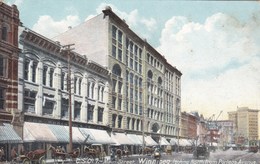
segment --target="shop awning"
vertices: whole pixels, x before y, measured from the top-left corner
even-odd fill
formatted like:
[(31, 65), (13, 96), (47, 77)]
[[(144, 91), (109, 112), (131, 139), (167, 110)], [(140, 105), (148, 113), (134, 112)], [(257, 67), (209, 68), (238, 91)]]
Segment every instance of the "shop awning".
[(0, 143), (21, 143), (22, 141), (21, 137), (17, 134), (13, 128), (14, 127), (10, 124), (4, 123), (0, 126)]
[(173, 145), (178, 145), (178, 139), (175, 138), (171, 138), (170, 140), (170, 144)]
[[(146, 136), (144, 137), (145, 139), (145, 145), (148, 146), (154, 146), (159, 144), (157, 143), (153, 140), (151, 136)], [(139, 139), (143, 142), (143, 137), (142, 135), (137, 135)]]
[(160, 145), (170, 145), (170, 144), (166, 139), (165, 137), (161, 137), (160, 140)]
[(60, 125), (48, 124), (48, 127), (55, 136), (57, 138), (58, 142), (63, 142), (68, 143), (69, 141), (69, 133), (65, 128), (65, 127)]
[(95, 129), (79, 128), (80, 132), (81, 132), (85, 139), (85, 143), (96, 144), (110, 144), (114, 143), (111, 139), (111, 138), (107, 132), (108, 131), (103, 130)]
[(58, 140), (55, 136), (50, 129), (47, 124), (38, 123), (26, 122), (24, 124), (24, 129), (23, 138), (25, 142), (31, 142), (35, 141), (40, 142), (58, 142)]
[[(85, 138), (81, 132), (78, 127), (72, 127), (72, 141), (75, 143), (84, 143)], [(69, 126), (64, 126), (68, 134), (69, 136)]]
[(134, 143), (127, 137), (125, 133), (118, 133), (112, 132), (111, 135), (112, 140), (115, 142), (115, 145), (133, 145)]
[(185, 139), (179, 139), (179, 146), (191, 146), (192, 144), (189, 140)]
[(135, 134), (127, 134), (127, 137), (132, 141), (134, 145), (142, 145), (142, 143), (143, 145), (142, 140), (140, 140), (138, 136)]

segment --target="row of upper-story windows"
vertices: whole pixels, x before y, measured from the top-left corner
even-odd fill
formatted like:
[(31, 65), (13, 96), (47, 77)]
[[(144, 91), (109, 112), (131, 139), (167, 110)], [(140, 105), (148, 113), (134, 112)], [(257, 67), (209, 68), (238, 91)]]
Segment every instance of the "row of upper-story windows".
[[(24, 80), (35, 83), (41, 83), (45, 86), (49, 87), (54, 88), (54, 81), (55, 83), (54, 76), (55, 72), (54, 74), (56, 68), (51, 66), (45, 65), (43, 67), (42, 74), (38, 75), (39, 73), (38, 71), (37, 73), (38, 67), (38, 61), (33, 60), (29, 59), (26, 59), (24, 63)], [(63, 70), (61, 74), (60, 85), (60, 89), (64, 91), (70, 91), (68, 90), (70, 86), (74, 87), (74, 93), (77, 95), (82, 95), (83, 85), (83, 76), (75, 75), (73, 80), (75, 81), (71, 84), (69, 84), (68, 75), (69, 74), (64, 71)], [(88, 79), (87, 84), (87, 97), (92, 99), (96, 99), (103, 102), (104, 100), (104, 91), (105, 85), (102, 83), (98, 83), (93, 79)], [(36, 80), (36, 76), (42, 76), (42, 82)], [(97, 92), (96, 93), (95, 88), (97, 88)]]
[[(124, 63), (130, 68), (141, 74), (142, 72), (142, 49), (132, 41), (129, 38), (125, 37), (125, 45), (123, 42), (123, 33), (120, 29), (113, 25), (112, 26), (112, 56), (119, 61)], [(125, 46), (125, 55), (123, 52), (123, 43)]]
[(141, 77), (138, 77), (138, 75), (133, 75), (135, 74), (131, 72), (129, 73), (128, 69), (126, 72), (126, 82), (130, 82), (128, 83), (132, 84), (136, 86), (139, 86), (141, 89), (142, 85), (142, 81), (143, 81)]
[(149, 53), (146, 54), (147, 59), (146, 59), (148, 63), (152, 66), (156, 68), (160, 71), (162, 72), (163, 70), (163, 65), (159, 60)]

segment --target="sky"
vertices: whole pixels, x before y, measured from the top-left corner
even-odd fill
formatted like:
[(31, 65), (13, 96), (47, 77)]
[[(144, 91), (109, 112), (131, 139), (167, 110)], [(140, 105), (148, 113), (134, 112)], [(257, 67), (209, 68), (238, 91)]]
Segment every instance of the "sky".
[(3, 1), (10, 5), (15, 3), (20, 11), (20, 19), (23, 25), (51, 39), (61, 33), (67, 30), (69, 26), (74, 27), (87, 20), (101, 13), (106, 6), (110, 6), (115, 13), (122, 19), (124, 19), (131, 29), (138, 35), (143, 38), (161, 54), (166, 58), (168, 62), (182, 72), (181, 87), (181, 106), (182, 110), (187, 112), (196, 111), (208, 118), (214, 115), (220, 119), (227, 119), (227, 112), (232, 111), (236, 111), (238, 107), (247, 107), (251, 109), (260, 109), (260, 9), (260, 1), (202, 1), (148, 0), (106, 0), (102, 1), (98, 0), (92, 1), (86, 0), (5, 0)]

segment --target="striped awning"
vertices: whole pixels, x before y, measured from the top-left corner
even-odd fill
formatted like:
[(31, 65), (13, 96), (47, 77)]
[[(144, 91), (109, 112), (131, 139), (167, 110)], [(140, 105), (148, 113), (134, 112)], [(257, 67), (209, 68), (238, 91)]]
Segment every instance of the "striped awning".
[(63, 126), (60, 125), (48, 124), (48, 127), (55, 136), (56, 137), (58, 142), (63, 142), (68, 143), (69, 141), (69, 133), (67, 129)]
[(135, 134), (127, 134), (127, 137), (132, 141), (134, 145), (142, 145), (142, 143), (143, 145), (142, 140), (140, 140), (138, 136)]
[(54, 134), (53, 133), (48, 126), (48, 124), (36, 123), (29, 122), (25, 122), (24, 125), (24, 129), (23, 138), (25, 142), (58, 142), (58, 140)]
[[(72, 139), (73, 143), (84, 143), (85, 138), (83, 134), (81, 132), (78, 127), (72, 127)], [(66, 132), (69, 136), (69, 126), (65, 126)]]
[(125, 133), (112, 133), (111, 136), (112, 140), (117, 144), (114, 145), (133, 145), (134, 143), (129, 139)]
[[(146, 136), (144, 137), (145, 141), (145, 145), (148, 146), (155, 146), (159, 144), (157, 143), (155, 143), (157, 142), (153, 140), (151, 136)], [(143, 136), (141, 135), (137, 135), (139, 139), (143, 142)]]
[(95, 129), (79, 128), (80, 131), (85, 138), (85, 143), (96, 144), (110, 144), (114, 143), (111, 139), (111, 138), (107, 132), (108, 131), (103, 130)]
[(160, 140), (160, 145), (170, 145), (170, 144), (166, 139), (165, 137), (161, 137)]
[(21, 137), (17, 134), (13, 128), (14, 127), (10, 124), (4, 123), (0, 126), (0, 143), (21, 143), (22, 141)]

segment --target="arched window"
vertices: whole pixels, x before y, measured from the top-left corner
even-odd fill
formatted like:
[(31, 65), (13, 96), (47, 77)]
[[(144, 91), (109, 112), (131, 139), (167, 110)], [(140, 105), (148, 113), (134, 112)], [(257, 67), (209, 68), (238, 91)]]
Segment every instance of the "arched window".
[(123, 116), (119, 115), (118, 118), (118, 128), (121, 128), (122, 124), (122, 120)]
[(114, 74), (121, 77), (121, 69), (119, 65), (117, 64), (116, 63), (113, 67), (112, 72)]
[(158, 77), (158, 85), (161, 86), (162, 84), (162, 78), (160, 77)]
[(149, 70), (147, 75), (149, 79), (152, 79), (153, 78), (153, 74), (151, 70)]
[(89, 79), (88, 82), (88, 94), (87, 94), (89, 98), (94, 99), (95, 94), (94, 96), (94, 90), (95, 84), (94, 79)]

